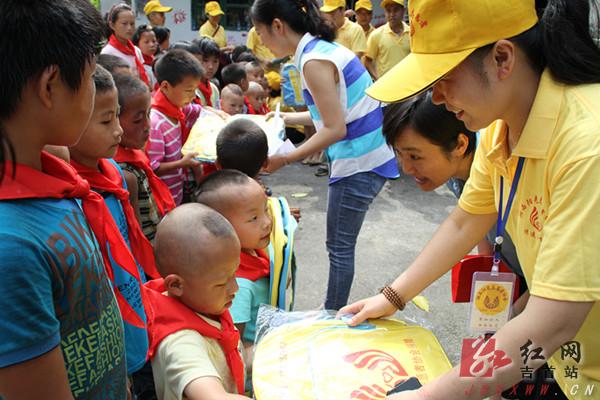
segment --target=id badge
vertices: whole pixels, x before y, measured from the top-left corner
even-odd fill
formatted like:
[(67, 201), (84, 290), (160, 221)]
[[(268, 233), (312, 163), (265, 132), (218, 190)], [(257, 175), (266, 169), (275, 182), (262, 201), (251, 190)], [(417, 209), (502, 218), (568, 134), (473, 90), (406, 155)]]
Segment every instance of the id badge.
[(493, 274), (490, 272), (474, 272), (473, 279), (470, 307), (470, 319), (469, 328), (473, 334), (494, 333), (500, 329), (510, 318), (512, 307), (513, 292), (515, 287), (516, 277), (515, 273), (501, 273)]

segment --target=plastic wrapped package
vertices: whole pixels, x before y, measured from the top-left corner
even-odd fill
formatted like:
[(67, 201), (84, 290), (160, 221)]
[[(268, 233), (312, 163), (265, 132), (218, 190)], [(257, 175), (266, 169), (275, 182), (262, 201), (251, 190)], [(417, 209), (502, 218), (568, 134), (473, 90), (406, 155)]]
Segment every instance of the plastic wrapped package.
[(264, 115), (252, 115), (240, 114), (229, 117), (225, 120), (216, 114), (207, 110), (203, 110), (201, 115), (191, 129), (190, 134), (182, 149), (182, 154), (197, 153), (197, 159), (206, 162), (213, 162), (217, 159), (216, 148), (216, 143), (217, 137), (222, 128), (228, 123), (237, 119), (247, 119), (256, 123), (265, 133), (267, 137), (269, 148), (269, 155), (275, 154), (279, 148), (283, 145), (285, 137), (285, 126), (281, 118), (271, 118), (268, 122)]
[(423, 384), (450, 370), (451, 364), (436, 338), (428, 329), (418, 326), (411, 326), (399, 320), (387, 319), (372, 320), (357, 327), (350, 327), (341, 320), (336, 320), (331, 313), (324, 311), (298, 312), (285, 312), (269, 306), (261, 306), (257, 323), (257, 335), (253, 367), (253, 387), (256, 400), (284, 399), (288, 400), (347, 399), (375, 400), (385, 398), (387, 392), (408, 378), (415, 377)]

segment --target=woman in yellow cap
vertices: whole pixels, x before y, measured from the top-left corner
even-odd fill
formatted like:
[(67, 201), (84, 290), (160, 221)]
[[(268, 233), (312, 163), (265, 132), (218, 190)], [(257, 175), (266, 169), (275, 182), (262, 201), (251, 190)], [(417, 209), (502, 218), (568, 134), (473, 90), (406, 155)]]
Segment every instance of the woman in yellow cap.
[[(471, 171), (458, 205), (411, 266), (379, 294), (344, 308), (339, 313), (354, 313), (351, 324), (391, 314), (445, 273), (479, 241), (495, 221), (499, 219), (498, 252), (505, 227), (514, 242), (530, 292), (530, 299), (522, 312), (498, 329), (494, 336), (495, 351), (480, 354), (492, 377), (483, 379), (463, 375), (458, 367), (417, 390), (393, 397), (399, 399), (467, 399), (483, 398), (509, 387), (548, 361), (565, 396), (571, 400), (597, 398), (600, 387), (600, 245), (600, 51), (589, 32), (599, 27), (590, 25), (590, 20), (598, 21), (597, 3), (584, 0), (549, 0), (537, 15), (534, 0), (412, 0), (410, 4), (412, 53), (368, 90), (370, 95), (387, 102), (403, 100), (433, 85), (433, 101), (446, 107), (471, 130), (484, 129)], [(474, 365), (473, 357), (461, 360), (463, 366)], [(590, 4), (596, 18), (590, 19)]]
[(224, 27), (220, 23), (221, 18), (224, 13), (217, 1), (210, 1), (205, 4), (205, 14), (208, 20), (200, 27), (199, 36), (212, 38), (219, 45), (221, 52), (229, 53), (233, 50), (233, 46), (227, 46), (227, 39)]

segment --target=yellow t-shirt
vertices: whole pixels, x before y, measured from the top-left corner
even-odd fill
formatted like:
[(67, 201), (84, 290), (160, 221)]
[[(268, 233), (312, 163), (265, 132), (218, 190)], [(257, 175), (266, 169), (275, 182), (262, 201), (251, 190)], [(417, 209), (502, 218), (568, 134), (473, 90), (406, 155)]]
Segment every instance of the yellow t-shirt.
[(272, 60), (276, 58), (269, 48), (264, 45), (256, 31), (253, 26), (249, 31), (247, 37), (247, 41), (246, 45), (255, 55), (257, 57), (262, 60), (268, 61)]
[[(181, 330), (166, 337), (160, 344), (151, 362), (156, 391), (159, 399), (166, 400), (177, 400), (186, 399), (183, 395), (185, 387), (195, 379), (205, 377), (214, 377), (220, 379), (227, 393), (237, 393), (237, 387), (229, 368), (223, 351), (217, 340), (204, 337), (194, 330)], [(220, 329), (220, 323), (198, 314), (210, 324)], [(240, 341), (239, 349), (241, 354), (242, 349)]]
[(410, 29), (408, 25), (403, 23), (404, 28), (403, 32), (399, 35), (393, 32), (388, 22), (373, 31), (370, 35), (367, 42), (367, 49), (365, 55), (375, 62), (378, 79), (410, 53)]
[(220, 48), (227, 47), (227, 39), (224, 27), (221, 25), (219, 25), (218, 30), (207, 20), (200, 28), (199, 32), (199, 36), (204, 37), (209, 37), (213, 39), (217, 43)]
[(356, 54), (363, 53), (366, 51), (367, 47), (366, 38), (363, 29), (357, 24), (345, 18), (344, 24), (339, 28), (337, 32), (335, 41), (351, 50)]
[[(568, 357), (562, 360), (560, 348), (548, 361), (555, 369), (554, 376), (569, 399), (575, 400), (597, 398), (600, 388), (600, 247), (597, 242), (600, 237), (600, 84), (572, 86), (566, 86), (553, 81), (549, 72), (545, 71), (542, 76), (535, 100), (522, 134), (512, 154), (508, 154), (507, 126), (503, 121), (496, 121), (482, 134), (470, 175), (459, 201), (459, 207), (470, 213), (477, 214), (496, 213), (500, 175), (504, 176), (504, 202), (506, 202), (519, 156), (526, 157), (522, 174), (506, 228), (514, 243), (531, 294), (543, 298), (565, 301), (596, 302), (573, 341), (580, 342), (582, 358), (579, 363)], [(565, 378), (566, 368), (578, 367), (578, 378)], [(585, 393), (594, 384), (594, 396)]]
[(369, 29), (365, 32), (363, 28), (363, 32), (364, 32), (367, 41), (372, 32), (376, 29), (373, 25), (369, 24)]

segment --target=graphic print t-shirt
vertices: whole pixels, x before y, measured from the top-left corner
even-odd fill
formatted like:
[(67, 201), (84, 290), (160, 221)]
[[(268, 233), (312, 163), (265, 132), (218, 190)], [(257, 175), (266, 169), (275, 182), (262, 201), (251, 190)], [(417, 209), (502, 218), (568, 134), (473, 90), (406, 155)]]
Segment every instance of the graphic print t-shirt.
[(70, 386), (75, 398), (96, 399), (126, 399), (126, 365), (124, 349), (123, 324), (111, 286), (104, 269), (101, 253), (80, 207), (75, 200), (41, 199), (26, 199), (0, 202), (0, 301), (0, 368), (23, 362), (41, 355), (60, 345), (63, 353)]

